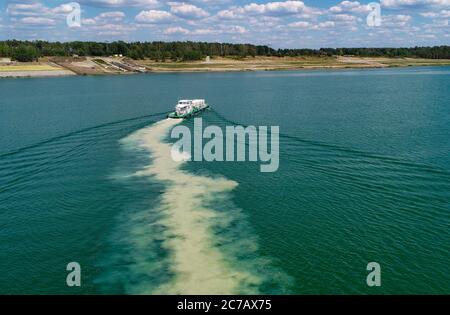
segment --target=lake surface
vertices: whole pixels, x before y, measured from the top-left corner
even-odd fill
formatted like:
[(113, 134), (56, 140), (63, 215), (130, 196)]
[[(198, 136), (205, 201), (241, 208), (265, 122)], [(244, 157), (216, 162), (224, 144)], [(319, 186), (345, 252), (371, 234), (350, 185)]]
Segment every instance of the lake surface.
[[(450, 293), (450, 67), (328, 71), (155, 74), (124, 76), (10, 79), (0, 81), (0, 293), (78, 294), (129, 293), (256, 293), (339, 294)], [(280, 126), (280, 167), (276, 173), (260, 173), (258, 162), (187, 162), (178, 166), (171, 165), (166, 150), (173, 141), (166, 136), (172, 125), (161, 120), (179, 98), (205, 98), (213, 108), (201, 115), (204, 125), (226, 126), (231, 124)], [(82, 268), (82, 287), (71, 288), (66, 285), (66, 264), (77, 261)], [(367, 287), (368, 262), (378, 262), (381, 266), (382, 287)], [(181, 122), (192, 129), (193, 120)]]

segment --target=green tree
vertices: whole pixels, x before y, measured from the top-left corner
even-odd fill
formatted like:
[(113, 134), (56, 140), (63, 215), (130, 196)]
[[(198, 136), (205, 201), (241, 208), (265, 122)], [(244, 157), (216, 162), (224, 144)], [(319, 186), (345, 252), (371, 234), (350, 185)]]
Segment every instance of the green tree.
[(29, 45), (25, 45), (21, 44), (21, 45), (14, 49), (12, 55), (12, 59), (13, 59), (20, 62), (31, 62), (36, 60), (39, 56), (38, 50), (33, 46)]

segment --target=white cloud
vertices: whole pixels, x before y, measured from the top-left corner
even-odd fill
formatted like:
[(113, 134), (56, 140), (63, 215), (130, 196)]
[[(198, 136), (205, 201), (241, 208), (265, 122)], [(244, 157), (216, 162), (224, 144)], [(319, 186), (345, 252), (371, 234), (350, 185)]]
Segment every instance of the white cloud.
[(314, 27), (314, 29), (322, 29), (331, 28), (335, 27), (335, 22), (331, 21), (324, 21), (326, 22), (321, 22)]
[(188, 34), (189, 32), (190, 31), (186, 29), (181, 27), (171, 27), (166, 29), (165, 29), (163, 33), (166, 34)]
[(203, 35), (208, 35), (217, 34), (217, 30), (205, 28), (201, 29), (197, 29), (190, 33), (192, 34), (195, 35), (205, 36)]
[(222, 10), (217, 13), (217, 17), (218, 17), (221, 19), (231, 20), (244, 19), (245, 17), (245, 12), (244, 8), (240, 7), (231, 7), (231, 8), (224, 10)]
[(270, 15), (279, 16), (297, 14), (301, 13), (305, 8), (305, 4), (301, 1), (286, 1), (284, 2), (269, 2), (265, 4), (260, 4), (252, 3), (244, 6), (244, 11), (251, 14)]
[(361, 4), (360, 2), (356, 1), (342, 1), (342, 2), (336, 5), (331, 7), (328, 11), (333, 14), (350, 13), (366, 13), (370, 11), (370, 10), (367, 4)]
[(309, 7), (305, 5), (302, 1), (290, 1), (278, 2), (270, 2), (263, 4), (251, 3), (244, 6), (233, 6), (227, 9), (219, 11), (216, 16), (220, 19), (227, 20), (237, 20), (252, 19), (248, 16), (253, 16), (277, 18), (281, 18), (289, 16), (295, 16), (299, 18), (308, 19), (318, 16), (323, 12), (320, 9)]
[(48, 26), (55, 25), (56, 23), (56, 21), (52, 19), (48, 18), (38, 17), (24, 17), (26, 18), (21, 18), (20, 21), (21, 24), (32, 25)]
[(353, 15), (345, 14), (334, 14), (336, 15), (331, 15), (330, 18), (335, 21), (346, 22), (356, 22), (358, 19), (359, 18)]
[(298, 22), (293, 22), (288, 24), (288, 27), (298, 29), (306, 29), (310, 27), (310, 23), (305, 21), (296, 21)]
[(396, 21), (401, 22), (408, 22), (413, 18), (409, 15), (395, 15), (393, 19)]
[(12, 17), (25, 16), (29, 17), (32, 16), (36, 16), (50, 18), (63, 18), (69, 13), (73, 11), (73, 7), (68, 4), (62, 4), (54, 8), (50, 8), (46, 6), (39, 2), (31, 2), (29, 3), (12, 3), (7, 6), (6, 11), (7, 14)]
[(328, 21), (320, 22), (315, 24), (305, 21), (300, 21), (296, 22), (290, 23), (286, 26), (291, 29), (312, 30), (322, 30), (326, 29), (335, 28), (336, 24), (334, 21)]
[(10, 16), (36, 16), (50, 13), (50, 9), (49, 9), (40, 3), (36, 2), (32, 3), (13, 3), (8, 5), (6, 9), (6, 13)]
[(191, 30), (178, 26), (166, 28), (163, 32), (163, 34), (170, 35), (175, 34), (190, 35), (195, 36), (218, 35), (224, 35), (228, 34), (229, 35), (244, 34), (248, 32), (248, 31), (245, 27), (237, 25), (221, 25), (214, 28), (202, 28)]
[(6, 8), (6, 13), (9, 19), (11, 29), (18, 28), (21, 26), (34, 26), (37, 30), (40, 26), (48, 30), (48, 27), (53, 26), (65, 20), (67, 14), (73, 11), (72, 5), (66, 4), (62, 4), (53, 8), (48, 7), (37, 1), (32, 0), (25, 3), (21, 2), (14, 2), (9, 4)]
[(173, 3), (169, 3), (171, 12), (175, 15), (185, 19), (200, 19), (209, 16), (209, 13), (202, 9), (194, 5), (185, 3), (179, 3), (171, 2)]
[(100, 20), (106, 20), (119, 21), (124, 19), (125, 17), (125, 13), (118, 11), (113, 11), (111, 12), (104, 12), (98, 15), (95, 19)]
[(84, 25), (108, 24), (112, 22), (119, 22), (123, 21), (126, 16), (124, 12), (118, 11), (108, 11), (110, 12), (105, 12), (101, 13), (95, 17), (91, 18), (83, 19), (82, 22), (83, 26)]
[(156, 10), (149, 10), (147, 11), (141, 11), (135, 18), (136, 21), (142, 23), (167, 23), (173, 20), (173, 15), (170, 13), (166, 11)]
[(420, 13), (421, 16), (429, 18), (449, 18), (450, 16), (450, 10), (442, 10), (438, 12), (426, 12)]
[(401, 15), (388, 15), (382, 16), (382, 26), (384, 27), (393, 28), (397, 27), (398, 28), (402, 28), (408, 26), (412, 20), (412, 17), (409, 15), (405, 15), (399, 14)]
[(73, 7), (68, 2), (67, 4), (63, 4), (53, 9), (51, 9), (52, 12), (56, 14), (67, 14), (73, 11)]
[(232, 26), (228, 28), (224, 31), (230, 34), (242, 34), (247, 32), (247, 29), (245, 27), (239, 26)]
[(447, 19), (443, 19), (445, 20), (432, 20), (434, 21), (430, 24), (425, 24), (423, 27), (424, 29), (429, 30), (433, 29), (437, 30), (442, 29), (445, 31), (449, 26), (449, 20)]
[(301, 13), (298, 16), (304, 19), (311, 19), (319, 16), (324, 14), (325, 12), (324, 10), (317, 8), (306, 6), (305, 6)]
[(101, 7), (139, 7), (146, 8), (155, 7), (159, 4), (158, 0), (78, 0), (80, 3), (85, 4), (90, 6)]
[(381, 3), (382, 7), (391, 8), (417, 7), (429, 6), (433, 6), (440, 7), (450, 6), (450, 0), (381, 0)]
[(94, 19), (90, 18), (86, 19), (82, 19), (82, 25), (87, 25), (85, 26), (94, 25), (98, 22)]

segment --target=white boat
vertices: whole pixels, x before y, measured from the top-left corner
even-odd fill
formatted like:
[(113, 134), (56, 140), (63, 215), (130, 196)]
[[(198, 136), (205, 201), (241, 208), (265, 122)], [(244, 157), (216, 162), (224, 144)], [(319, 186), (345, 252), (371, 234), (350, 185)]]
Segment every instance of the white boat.
[(194, 115), (209, 107), (209, 106), (204, 99), (194, 99), (192, 100), (179, 100), (176, 106), (175, 107), (175, 111), (169, 114), (168, 117), (171, 118), (186, 118)]

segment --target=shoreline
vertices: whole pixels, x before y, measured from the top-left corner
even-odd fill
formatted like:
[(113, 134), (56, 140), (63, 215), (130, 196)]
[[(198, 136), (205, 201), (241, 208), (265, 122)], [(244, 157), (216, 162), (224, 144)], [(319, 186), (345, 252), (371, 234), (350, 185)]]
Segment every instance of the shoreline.
[(299, 57), (258, 57), (249, 57), (241, 59), (223, 58), (214, 59), (210, 62), (197, 61), (189, 62), (157, 62), (150, 60), (130, 60), (126, 58), (117, 59), (102, 57), (85, 57), (76, 59), (66, 57), (57, 59), (53, 58), (45, 58), (41, 61), (33, 63), (15, 63), (11, 65), (0, 65), (0, 78), (32, 78), (78, 76), (95, 76), (126, 75), (144, 73), (212, 73), (242, 72), (277, 71), (328, 70), (374, 69), (419, 67), (450, 66), (450, 59), (385, 58), (345, 57), (323, 57), (319, 58)]
[(241, 59), (223, 58), (216, 58), (209, 62), (196, 61), (194, 62), (157, 62), (145, 60), (133, 61), (138, 65), (146, 68), (148, 72), (159, 73), (196, 72), (222, 72), (267, 71), (280, 71), (285, 70), (290, 71), (315, 70), (365, 69), (399, 67), (424, 66), (435, 66), (450, 65), (450, 59), (424, 59), (402, 58), (386, 58), (382, 57), (376, 58), (354, 57), (342, 57), (334, 56), (332, 57), (249, 57)]
[(75, 76), (76, 74), (66, 70), (55, 70), (53, 71), (1, 71), (0, 74), (0, 79), (3, 78), (33, 78), (54, 77), (60, 77)]
[[(348, 70), (368, 70), (383, 69), (406, 68), (412, 68), (431, 67), (450, 66), (450, 64), (444, 64), (440, 65), (422, 65), (400, 66), (376, 67), (362, 67), (358, 66), (352, 67), (320, 67), (286, 68), (280, 69), (276, 68), (258, 69), (254, 70), (250, 69), (224, 70), (191, 70), (187, 69), (179, 70), (162, 70), (148, 71), (147, 74), (160, 74), (183, 73), (222, 73), (245, 72), (266, 72), (299, 71), (320, 71), (327, 70), (331, 71)], [(97, 75), (102, 77), (102, 74)], [(106, 77), (110, 74), (105, 74)]]

